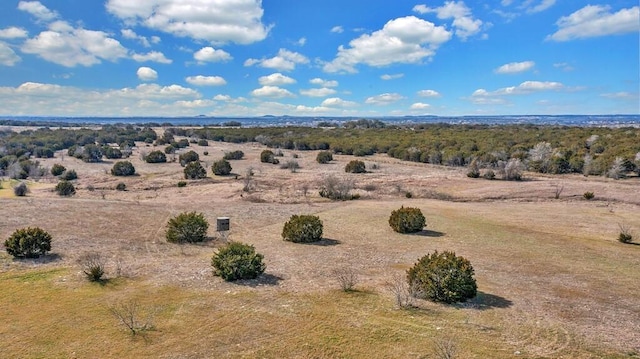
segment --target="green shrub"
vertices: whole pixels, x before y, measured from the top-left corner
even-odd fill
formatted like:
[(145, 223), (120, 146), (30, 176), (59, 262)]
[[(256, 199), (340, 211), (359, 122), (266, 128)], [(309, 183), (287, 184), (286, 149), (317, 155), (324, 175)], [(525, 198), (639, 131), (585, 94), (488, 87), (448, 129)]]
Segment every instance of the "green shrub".
[[(91, 162), (89, 163), (97, 162), (101, 162), (103, 155), (102, 149), (94, 144), (86, 144), (80, 157), (84, 162)], [(77, 152), (73, 155), (78, 156)]]
[(594, 192), (586, 192), (583, 194), (583, 198), (587, 200), (590, 200), (594, 198), (595, 197)]
[(109, 159), (119, 159), (123, 157), (123, 154), (121, 150), (117, 148), (110, 147), (106, 147), (104, 150), (104, 156)]
[(419, 298), (426, 299), (436, 302), (451, 303), (461, 302), (475, 297), (477, 293), (477, 286), (474, 276), (474, 270), (470, 262), (462, 256), (456, 256), (454, 252), (445, 251), (441, 253), (436, 252), (424, 256), (411, 268), (407, 271), (407, 279), (414, 296)]
[(275, 159), (275, 157), (274, 153), (270, 150), (263, 150), (261, 153), (260, 158), (262, 163), (273, 163)]
[(197, 162), (191, 162), (186, 165), (183, 171), (184, 173), (185, 179), (201, 179), (206, 178), (206, 171), (199, 161), (195, 161)]
[(72, 183), (65, 180), (62, 180), (56, 185), (55, 190), (58, 195), (63, 196), (73, 196), (76, 192), (75, 188)]
[(82, 255), (78, 260), (83, 272), (89, 281), (94, 282), (100, 282), (104, 281), (103, 277), (105, 273), (105, 261), (101, 254), (97, 252), (90, 252)]
[(318, 241), (322, 239), (323, 228), (323, 224), (319, 217), (311, 215), (293, 215), (288, 222), (286, 222), (283, 228), (282, 236), (285, 241), (290, 241), (296, 243), (309, 243)]
[(29, 190), (25, 182), (21, 182), (13, 188), (14, 194), (14, 195), (19, 197), (26, 196)]
[(231, 281), (245, 279), (255, 279), (265, 271), (266, 266), (263, 262), (263, 255), (255, 252), (255, 247), (238, 242), (230, 242), (220, 248), (216, 254), (212, 257), (213, 274), (222, 278), (226, 281)]
[(66, 170), (60, 177), (61, 179), (69, 181), (74, 180), (78, 178), (76, 171), (72, 169), (68, 170)]
[(114, 165), (111, 170), (111, 174), (115, 176), (131, 176), (135, 174), (135, 169), (131, 162), (127, 161), (119, 161), (114, 164)]
[(187, 183), (186, 181), (180, 181), (177, 183), (177, 187), (183, 188), (181, 187), (186, 187)]
[(328, 163), (333, 160), (333, 157), (331, 152), (327, 151), (322, 151), (317, 154), (316, 161), (321, 164), (325, 164)]
[(179, 160), (180, 164), (184, 166), (185, 165), (191, 162), (194, 162), (199, 161), (199, 156), (196, 152), (192, 150), (182, 154), (179, 156)]
[(243, 158), (244, 156), (244, 155), (243, 151), (237, 150), (236, 151), (228, 152), (224, 155), (223, 159), (228, 160), (239, 160)]
[(357, 160), (351, 160), (345, 167), (345, 172), (350, 173), (366, 173), (366, 167), (364, 162)]
[(208, 151), (204, 151), (203, 154), (204, 156), (208, 156), (209, 154), (209, 152)]
[(6, 250), (8, 254), (18, 258), (37, 258), (42, 255), (51, 250), (51, 242), (52, 238), (50, 234), (40, 228), (36, 227), (33, 228), (30, 227), (16, 230), (4, 243)]
[(165, 147), (164, 152), (166, 154), (172, 154), (176, 152), (176, 147), (173, 146), (173, 145), (169, 145)]
[(122, 182), (121, 182), (116, 185), (116, 190), (121, 191), (126, 191), (126, 184)]
[(400, 209), (392, 211), (389, 221), (390, 226), (398, 233), (413, 233), (421, 231), (426, 226), (426, 220), (420, 209), (408, 207), (401, 207)]
[(65, 172), (66, 168), (63, 165), (59, 164), (54, 164), (51, 169), (51, 174), (54, 176), (58, 176)]
[(200, 146), (208, 146), (208, 141), (205, 139), (201, 139), (197, 141), (197, 144)]
[(157, 150), (151, 152), (144, 158), (147, 163), (164, 163), (168, 160), (166, 160), (166, 155), (161, 151)]
[(166, 235), (167, 241), (174, 243), (182, 243), (189, 242), (187, 243), (201, 242), (205, 240), (209, 225), (203, 214), (195, 212), (184, 212), (169, 220), (167, 226)]
[(218, 175), (229, 175), (231, 172), (232, 168), (230, 164), (227, 160), (223, 159), (218, 161), (217, 161), (213, 163), (212, 170), (213, 174)]
[(618, 237), (618, 241), (622, 243), (631, 243), (633, 240), (633, 236), (631, 232), (631, 228), (624, 224), (619, 224), (620, 232)]

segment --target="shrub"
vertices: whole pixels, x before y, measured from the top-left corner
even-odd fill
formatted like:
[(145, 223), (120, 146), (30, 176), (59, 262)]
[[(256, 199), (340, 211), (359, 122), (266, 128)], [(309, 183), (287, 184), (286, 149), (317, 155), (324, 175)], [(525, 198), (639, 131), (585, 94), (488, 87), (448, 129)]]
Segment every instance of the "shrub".
[(619, 224), (620, 231), (618, 239), (619, 242), (624, 243), (631, 243), (633, 239), (633, 235), (632, 235), (630, 227), (629, 227), (624, 224)]
[(231, 281), (245, 279), (255, 279), (265, 271), (266, 266), (263, 262), (263, 255), (256, 252), (254, 247), (250, 245), (237, 242), (229, 242), (218, 250), (212, 257), (213, 274), (222, 278), (226, 281)]
[(58, 195), (63, 196), (73, 196), (76, 192), (75, 188), (72, 183), (65, 180), (62, 180), (56, 185), (55, 190)]
[(187, 243), (201, 242), (205, 240), (209, 225), (203, 214), (195, 212), (184, 212), (168, 221), (166, 235), (167, 241), (174, 243), (180, 243), (189, 242)]
[(163, 163), (167, 161), (166, 156), (162, 151), (157, 150), (149, 153), (144, 159), (147, 163)]
[(319, 193), (321, 197), (328, 198), (332, 200), (347, 200), (356, 199), (355, 195), (351, 195), (350, 192), (355, 186), (354, 181), (349, 179), (340, 179), (332, 175), (330, 175), (323, 180)]
[(126, 184), (122, 182), (121, 182), (116, 185), (116, 190), (121, 191), (126, 191)]
[(274, 153), (270, 150), (263, 150), (261, 153), (260, 158), (262, 163), (273, 163), (275, 159), (275, 157)]
[(366, 173), (366, 167), (364, 162), (357, 160), (351, 160), (345, 167), (345, 172), (350, 173)]
[(52, 238), (50, 234), (40, 228), (36, 227), (33, 228), (30, 227), (16, 230), (4, 243), (7, 253), (17, 258), (37, 258), (42, 255), (51, 250), (51, 242)]
[(228, 160), (239, 160), (243, 158), (244, 156), (244, 155), (243, 151), (237, 150), (236, 151), (228, 152), (224, 155), (223, 159)]
[(208, 151), (204, 151), (203, 154), (204, 156), (208, 156), (209, 154), (209, 152)]
[(58, 176), (65, 172), (66, 168), (63, 165), (59, 164), (54, 164), (51, 169), (51, 174), (54, 176)]
[(426, 219), (419, 208), (401, 207), (400, 209), (392, 211), (389, 221), (390, 226), (398, 233), (413, 233), (421, 231), (426, 226)]
[(197, 144), (200, 146), (208, 146), (208, 141), (205, 139), (201, 139), (197, 141)]
[(229, 175), (231, 172), (232, 168), (230, 164), (227, 160), (223, 159), (215, 162), (214, 163), (212, 167), (212, 170), (215, 175)]
[(586, 192), (583, 194), (583, 198), (587, 200), (590, 200), (594, 198), (595, 197), (594, 192)]
[(103, 281), (103, 277), (105, 273), (105, 261), (101, 254), (96, 252), (90, 252), (82, 255), (78, 260), (83, 272), (89, 281), (94, 282), (99, 282)]
[(187, 183), (186, 181), (180, 181), (177, 183), (177, 187), (183, 188), (181, 187), (186, 187)]
[(111, 174), (115, 176), (131, 176), (135, 174), (135, 169), (131, 162), (127, 161), (119, 161), (114, 164), (114, 165), (111, 170)]
[(179, 156), (179, 160), (180, 164), (184, 166), (185, 165), (189, 163), (199, 161), (199, 156), (196, 152), (192, 150), (182, 154)]
[(164, 152), (166, 154), (172, 154), (176, 152), (176, 147), (173, 146), (173, 145), (169, 145), (165, 147)]
[(286, 222), (283, 228), (282, 236), (285, 241), (290, 241), (296, 243), (309, 243), (318, 241), (322, 239), (323, 228), (323, 224), (319, 217), (311, 215), (293, 215), (288, 222)]
[(490, 180), (494, 180), (495, 178), (495, 172), (492, 170), (488, 170), (483, 174), (483, 178)]
[(477, 160), (473, 160), (470, 164), (468, 168), (467, 177), (472, 178), (478, 178), (480, 177), (480, 173), (479, 166), (477, 162)]
[(26, 196), (26, 195), (29, 191), (27, 186), (26, 183), (22, 182), (21, 182), (13, 188), (14, 194), (14, 195), (19, 197)]
[(293, 173), (295, 173), (300, 167), (299, 163), (295, 160), (288, 160), (288, 161), (284, 163), (279, 167), (282, 169), (288, 169)]
[[(79, 157), (85, 162), (91, 162), (89, 163), (97, 162), (101, 162), (102, 160), (103, 152), (102, 154), (102, 149), (94, 144), (89, 144), (85, 145), (82, 153)], [(79, 155), (76, 153), (74, 153), (74, 157), (75, 156)]]
[(436, 252), (424, 256), (411, 268), (407, 271), (407, 279), (414, 296), (419, 298), (426, 299), (436, 302), (452, 303), (464, 301), (475, 297), (477, 293), (477, 286), (474, 276), (474, 271), (470, 262), (462, 256), (456, 256), (454, 252), (447, 251), (440, 253)]
[(71, 169), (72, 170), (67, 170), (62, 174), (61, 179), (69, 181), (74, 180), (78, 178), (77, 174), (75, 170)]
[(117, 148), (110, 147), (106, 147), (104, 150), (104, 154), (106, 158), (111, 159), (119, 159), (123, 157), (123, 154), (121, 150)]
[(328, 163), (333, 160), (333, 157), (331, 152), (327, 151), (322, 151), (317, 154), (316, 161), (321, 164), (325, 164)]
[(206, 178), (206, 171), (199, 161), (195, 161), (197, 162), (191, 162), (186, 165), (183, 171), (184, 173), (185, 179), (201, 179)]

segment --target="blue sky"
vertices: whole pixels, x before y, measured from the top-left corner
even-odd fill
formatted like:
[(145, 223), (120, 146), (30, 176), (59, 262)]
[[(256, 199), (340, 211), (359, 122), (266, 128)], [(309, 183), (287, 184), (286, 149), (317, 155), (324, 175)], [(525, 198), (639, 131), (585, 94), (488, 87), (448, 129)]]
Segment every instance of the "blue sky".
[(257, 116), (268, 115), (323, 116), (600, 114), (640, 114), (640, 8), (637, 0), (582, 1), (578, 0), (479, 0), (475, 1), (301, 0), (53, 0), (31, 1), (1, 0), (0, 11), (0, 115), (81, 116)]

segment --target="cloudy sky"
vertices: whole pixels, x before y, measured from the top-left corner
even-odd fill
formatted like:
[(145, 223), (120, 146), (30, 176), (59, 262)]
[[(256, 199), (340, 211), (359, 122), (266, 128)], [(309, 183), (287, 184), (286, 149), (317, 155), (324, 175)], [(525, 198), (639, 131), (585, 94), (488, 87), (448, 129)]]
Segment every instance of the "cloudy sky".
[(273, 115), (314, 116), (578, 114), (639, 114), (639, 52), (640, 10), (637, 0), (534, 0), (418, 1), (394, 0), (47, 0), (35, 1), (1, 0), (0, 11), (0, 115), (85, 116), (250, 116)]

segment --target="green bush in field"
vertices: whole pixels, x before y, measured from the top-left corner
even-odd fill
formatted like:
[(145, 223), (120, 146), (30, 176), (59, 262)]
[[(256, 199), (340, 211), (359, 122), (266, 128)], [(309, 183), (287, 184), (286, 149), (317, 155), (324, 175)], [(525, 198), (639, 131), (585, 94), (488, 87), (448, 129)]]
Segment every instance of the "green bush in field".
[(256, 252), (253, 246), (237, 242), (230, 242), (220, 248), (216, 254), (212, 257), (213, 274), (222, 278), (226, 281), (230, 281), (246, 279), (255, 279), (265, 271), (266, 266), (263, 262), (263, 255)]
[(239, 160), (243, 158), (244, 156), (244, 155), (243, 151), (237, 150), (236, 151), (228, 152), (224, 155), (223, 159), (228, 160)]
[(185, 179), (201, 179), (206, 178), (206, 171), (205, 169), (199, 161), (195, 161), (197, 162), (191, 162), (186, 165), (183, 171), (184, 173)]
[(76, 191), (76, 190), (72, 183), (65, 180), (62, 180), (56, 185), (55, 190), (58, 195), (63, 196), (71, 196), (75, 195)]
[(316, 161), (321, 164), (325, 164), (328, 163), (333, 160), (333, 157), (331, 152), (327, 151), (322, 151), (317, 154)]
[(54, 164), (51, 168), (51, 174), (54, 176), (58, 176), (65, 172), (66, 168), (63, 165), (59, 164)]
[(231, 172), (232, 168), (230, 164), (227, 160), (223, 159), (218, 161), (215, 161), (212, 167), (212, 172), (216, 175), (229, 175)]
[(474, 270), (469, 260), (460, 256), (456, 256), (454, 252), (445, 251), (441, 253), (436, 252), (424, 256), (411, 268), (407, 271), (407, 280), (414, 296), (420, 298), (430, 300), (435, 302), (452, 303), (461, 302), (475, 297), (477, 293), (477, 286), (474, 276)]
[(19, 197), (26, 196), (26, 195), (29, 191), (29, 190), (25, 182), (21, 182), (13, 188), (14, 194), (14, 195)]
[(161, 151), (157, 150), (151, 152), (144, 158), (147, 163), (164, 163), (168, 160), (166, 160), (166, 154)]
[(194, 162), (199, 161), (199, 155), (194, 151), (192, 150), (182, 154), (179, 156), (179, 160), (180, 164), (184, 166), (185, 165), (191, 162)]
[(111, 174), (115, 176), (130, 176), (135, 175), (135, 169), (132, 163), (128, 161), (119, 161), (114, 164), (114, 165), (111, 170)]
[(126, 191), (126, 184), (122, 182), (119, 182), (116, 186), (116, 190), (121, 191)]
[(76, 171), (72, 169), (64, 171), (64, 172), (60, 177), (61, 179), (69, 181), (74, 180), (78, 178)]
[(408, 207), (401, 207), (400, 209), (392, 211), (389, 221), (390, 226), (398, 233), (413, 233), (421, 231), (426, 226), (426, 220), (420, 209)]
[(282, 238), (286, 241), (297, 243), (309, 243), (318, 241), (322, 239), (323, 228), (323, 224), (319, 217), (311, 215), (293, 215), (288, 222), (285, 223), (282, 233)]
[(16, 230), (4, 243), (7, 253), (17, 258), (37, 258), (42, 255), (51, 250), (51, 242), (52, 238), (50, 234), (40, 228), (36, 227), (33, 228), (30, 227)]
[(364, 162), (357, 160), (351, 160), (345, 167), (345, 172), (350, 173), (366, 173), (366, 167)]
[(260, 158), (262, 163), (275, 163), (273, 162), (278, 160), (276, 159), (275, 158), (275, 154), (270, 150), (263, 150), (261, 153)]
[(203, 214), (195, 212), (184, 212), (175, 217), (170, 219), (167, 224), (166, 237), (168, 242), (177, 243), (190, 243), (201, 242), (205, 240), (209, 225)]

